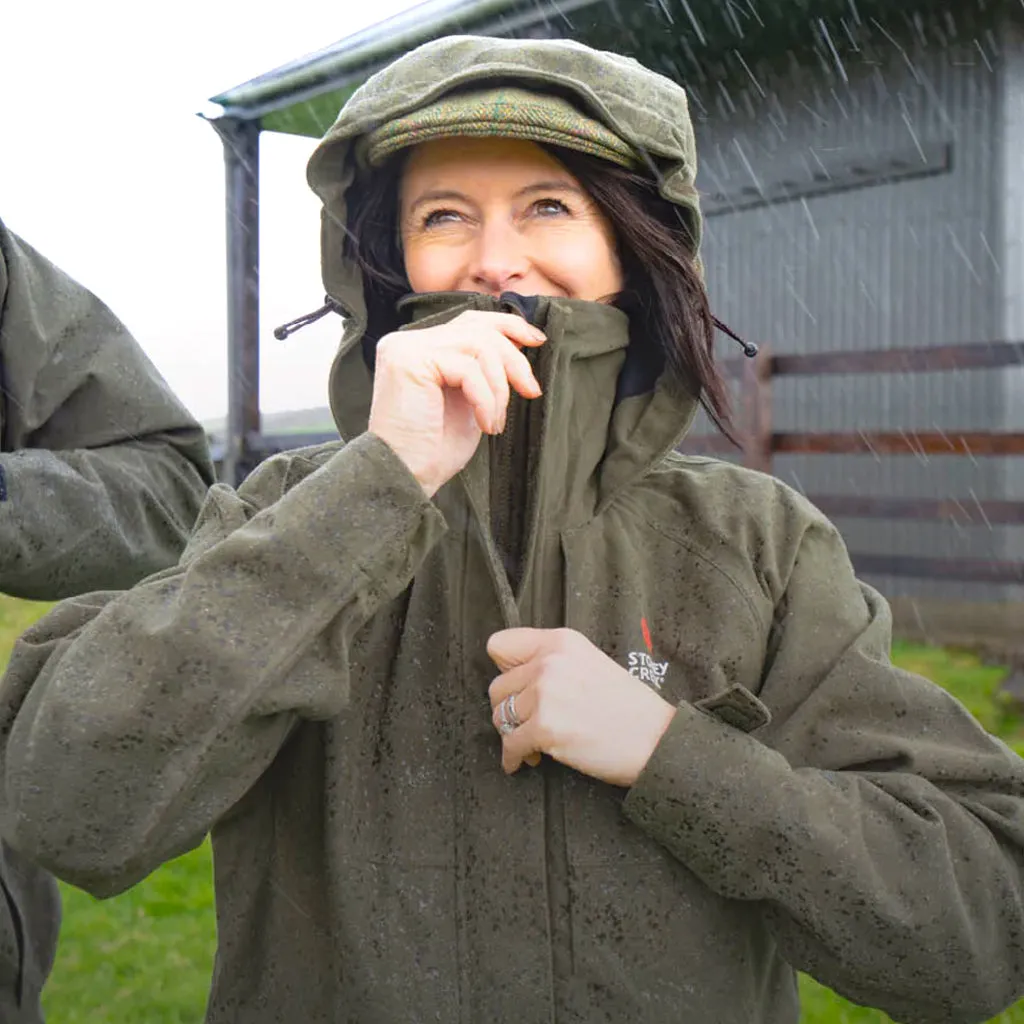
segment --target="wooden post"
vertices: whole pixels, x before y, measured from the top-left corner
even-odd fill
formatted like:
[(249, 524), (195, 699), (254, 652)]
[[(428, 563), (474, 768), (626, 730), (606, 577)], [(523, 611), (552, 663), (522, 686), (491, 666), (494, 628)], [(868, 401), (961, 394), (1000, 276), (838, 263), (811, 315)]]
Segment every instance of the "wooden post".
[(770, 474), (772, 470), (772, 357), (766, 347), (760, 347), (757, 357), (744, 360), (741, 384), (741, 403), (744, 432), (744, 452), (743, 463), (746, 467)]

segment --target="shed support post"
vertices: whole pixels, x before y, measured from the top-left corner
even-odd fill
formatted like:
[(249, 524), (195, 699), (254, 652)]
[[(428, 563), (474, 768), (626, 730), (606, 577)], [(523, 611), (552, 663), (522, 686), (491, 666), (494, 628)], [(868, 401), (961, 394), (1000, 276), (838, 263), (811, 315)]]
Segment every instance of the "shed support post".
[(260, 434), (259, 350), (259, 122), (230, 118), (221, 118), (210, 122), (218, 133), (224, 145), (226, 185), (227, 315), (228, 347), (228, 409), (224, 456), (219, 479), (237, 487), (258, 461), (251, 447), (251, 439)]
[[(1001, 312), (1000, 340), (1024, 341), (1024, 240), (1024, 186), (1020, 175), (1021, 154), (1024, 143), (1024, 13), (1007, 10), (1001, 17), (999, 62), (997, 70), (998, 112), (996, 146), (997, 159), (998, 259), (1001, 272), (995, 276)], [(1024, 429), (1024, 364), (1003, 369), (1001, 414), (994, 428), (1015, 431)], [(1024, 456), (998, 460), (1001, 466), (998, 497), (1013, 500), (1024, 493)], [(1005, 532), (1000, 554), (1009, 561), (1024, 561), (1024, 530), (1023, 526)], [(1024, 584), (1003, 589), (1001, 596), (1004, 602), (1024, 603)]]

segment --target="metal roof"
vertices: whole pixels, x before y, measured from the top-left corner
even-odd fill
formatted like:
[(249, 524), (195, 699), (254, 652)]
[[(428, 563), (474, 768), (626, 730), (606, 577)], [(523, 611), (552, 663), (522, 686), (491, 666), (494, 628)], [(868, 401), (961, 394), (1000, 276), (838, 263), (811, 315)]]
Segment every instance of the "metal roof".
[(330, 126), (344, 101), (367, 77), (402, 53), (426, 41), (451, 33), (517, 36), (562, 35), (572, 31), (572, 15), (603, 0), (430, 0), (341, 40), (328, 47), (270, 71), (211, 98), (210, 102), (222, 107), (224, 116), (248, 120), (260, 119), (263, 130), (319, 137)]
[(751, 75), (747, 59), (775, 55), (791, 59), (798, 50), (815, 51), (827, 64), (839, 48), (877, 15), (913, 26), (916, 14), (935, 8), (962, 15), (985, 0), (965, 4), (959, 0), (873, 0), (583, 0), (431, 0), (210, 98), (225, 117), (259, 122), (261, 130), (318, 137), (330, 127), (344, 102), (370, 74), (413, 47), (446, 34), (461, 33), (516, 37), (572, 37), (597, 47), (630, 54), (653, 68), (685, 82), (690, 90), (731, 73)]

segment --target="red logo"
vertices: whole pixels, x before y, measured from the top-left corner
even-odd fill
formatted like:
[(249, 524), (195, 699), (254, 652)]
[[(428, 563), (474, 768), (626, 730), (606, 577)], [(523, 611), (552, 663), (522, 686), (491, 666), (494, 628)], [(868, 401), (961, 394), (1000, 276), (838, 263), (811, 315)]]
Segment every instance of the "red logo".
[(656, 662), (653, 656), (653, 642), (646, 618), (641, 617), (641, 628), (647, 652), (632, 651), (628, 653), (626, 667), (630, 674), (658, 690), (662, 688), (669, 664), (668, 662)]

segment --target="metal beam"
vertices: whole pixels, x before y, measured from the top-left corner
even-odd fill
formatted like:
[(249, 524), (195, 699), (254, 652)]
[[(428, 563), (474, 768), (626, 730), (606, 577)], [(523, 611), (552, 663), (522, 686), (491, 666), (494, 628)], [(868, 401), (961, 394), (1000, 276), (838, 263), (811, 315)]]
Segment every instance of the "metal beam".
[(428, 0), (334, 43), (326, 49), (299, 59), (211, 97), (210, 102), (223, 108), (226, 116), (254, 119), (287, 106), (303, 102), (361, 79), (426, 41), (448, 34), (471, 32), (482, 35), (496, 35), (526, 30), (550, 20), (570, 25), (569, 16), (579, 10), (596, 5), (597, 0), (432, 0)]
[(936, 522), (952, 522), (960, 526), (1024, 525), (1024, 501), (998, 500), (980, 500), (975, 497), (965, 498), (910, 498), (860, 495), (812, 494), (807, 497), (812, 504), (831, 518), (841, 517), (921, 520)]
[[(973, 343), (876, 349), (862, 348), (840, 351), (774, 355), (771, 360), (770, 372), (774, 376), (893, 373), (957, 371), (1024, 367), (1024, 342), (985, 341)], [(723, 373), (731, 377), (741, 376), (749, 360), (742, 357), (731, 357), (718, 361)]]
[(866, 554), (851, 553), (850, 557), (858, 576), (877, 575), (908, 577), (923, 579), (1000, 584), (1024, 584), (1024, 562), (992, 560), (979, 558), (938, 558), (900, 555)]
[(226, 217), (228, 316), (228, 410), (221, 480), (236, 487), (259, 460), (250, 449), (248, 438), (260, 432), (259, 375), (259, 123), (226, 118), (209, 121), (221, 138), (224, 146), (226, 181)]
[[(847, 454), (937, 456), (1024, 456), (1024, 432), (979, 431), (975, 432), (929, 430), (891, 431), (815, 432), (776, 432), (771, 435), (769, 451), (773, 454)], [(692, 455), (711, 455), (731, 453), (735, 450), (729, 440), (720, 434), (701, 434), (685, 437), (679, 449), (682, 453)]]

